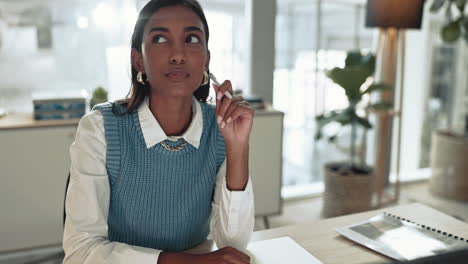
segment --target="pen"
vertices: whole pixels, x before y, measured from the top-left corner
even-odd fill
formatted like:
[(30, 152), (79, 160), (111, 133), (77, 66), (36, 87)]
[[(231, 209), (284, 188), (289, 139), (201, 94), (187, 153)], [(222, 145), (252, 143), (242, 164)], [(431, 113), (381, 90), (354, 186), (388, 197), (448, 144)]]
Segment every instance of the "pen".
[[(214, 83), (215, 84), (218, 86), (220, 86), (220, 84), (217, 80), (215, 76), (210, 72), (209, 75), (210, 78)], [(226, 90), (224, 93), (224, 94), (227, 98), (232, 99), (232, 96), (229, 91)]]

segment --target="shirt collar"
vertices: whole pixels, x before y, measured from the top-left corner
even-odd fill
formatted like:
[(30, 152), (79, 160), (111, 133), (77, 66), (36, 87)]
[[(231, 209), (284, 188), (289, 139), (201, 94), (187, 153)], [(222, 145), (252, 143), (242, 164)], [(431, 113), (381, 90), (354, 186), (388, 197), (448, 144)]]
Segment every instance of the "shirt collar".
[[(138, 115), (142, 132), (147, 148), (150, 148), (159, 143), (167, 139), (171, 139), (165, 133), (161, 127), (157, 120), (152, 113), (149, 108), (149, 100), (147, 96), (138, 109)], [(193, 146), (198, 149), (202, 133), (203, 125), (203, 119), (202, 115), (201, 106), (199, 102), (194, 98), (192, 100), (192, 109), (193, 113), (191, 122), (188, 129), (185, 131), (181, 137), (186, 141)]]

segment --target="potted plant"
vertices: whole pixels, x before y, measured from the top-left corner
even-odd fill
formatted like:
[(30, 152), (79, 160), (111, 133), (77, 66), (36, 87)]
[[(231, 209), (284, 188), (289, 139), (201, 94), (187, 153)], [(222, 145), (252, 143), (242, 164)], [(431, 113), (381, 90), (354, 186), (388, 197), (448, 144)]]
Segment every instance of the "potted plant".
[[(465, 161), (468, 156), (468, 90), (466, 76), (464, 76), (464, 81), (458, 88), (464, 88), (466, 91), (458, 91), (457, 94), (461, 95), (465, 95), (464, 104), (464, 109), (458, 116), (454, 122), (449, 122), (448, 126), (444, 129), (435, 130), (432, 135), (430, 158), (430, 164), (432, 173), (429, 186), (430, 191), (434, 194), (451, 199), (468, 201), (468, 178), (466, 177), (468, 170), (468, 163)], [(445, 23), (441, 30), (441, 38), (444, 43), (451, 45), (459, 45), (458, 47), (466, 50), (468, 42), (468, 0), (434, 0), (430, 8), (431, 12), (436, 13), (441, 11), (445, 11)], [(464, 68), (468, 68), (465, 60)]]
[(97, 104), (107, 102), (108, 98), (108, 94), (106, 90), (103, 87), (99, 86), (93, 91), (92, 97), (90, 101), (90, 109), (91, 109)]
[(429, 10), (434, 13), (438, 12), (445, 7), (445, 13), (446, 21), (445, 25), (441, 29), (441, 37), (444, 42), (449, 43), (454, 43), (462, 37), (468, 44), (468, 16), (466, 13), (467, 8), (468, 0), (434, 0)]
[[(387, 109), (391, 106), (387, 103), (380, 103), (371, 105), (364, 103), (366, 96), (376, 91), (381, 91), (389, 87), (382, 83), (374, 83), (371, 77), (375, 70), (375, 57), (372, 53), (364, 54), (360, 52), (348, 52), (346, 59), (344, 68), (340, 68), (336, 67), (326, 73), (329, 78), (344, 89), (349, 105), (344, 109), (332, 111), (316, 116), (317, 126), (316, 140), (324, 137), (323, 128), (332, 123), (337, 123), (343, 126), (351, 126), (351, 133), (349, 145), (349, 159), (346, 161), (338, 161), (325, 164), (324, 169), (324, 178), (325, 190), (323, 196), (323, 203), (322, 216), (326, 217), (330, 217), (367, 210), (371, 209), (372, 196), (374, 188), (374, 180), (372, 168), (366, 165), (364, 155), (358, 155), (358, 140), (357, 131), (359, 127), (364, 131), (373, 128), (366, 115), (361, 113), (369, 108), (378, 109)], [(340, 134), (333, 134), (327, 136), (330, 141), (335, 141)]]

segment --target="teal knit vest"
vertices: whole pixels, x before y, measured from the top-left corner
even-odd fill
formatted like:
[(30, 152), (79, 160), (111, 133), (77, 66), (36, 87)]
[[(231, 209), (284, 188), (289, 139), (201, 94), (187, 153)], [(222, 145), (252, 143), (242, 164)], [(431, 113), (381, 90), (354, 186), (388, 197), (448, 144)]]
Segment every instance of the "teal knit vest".
[[(94, 107), (102, 112), (104, 119), (105, 137), (107, 144), (107, 153), (106, 166), (109, 177), (110, 187), (110, 202), (108, 218), (108, 239), (128, 244), (167, 251), (182, 251), (193, 247), (203, 242), (209, 233), (209, 224), (216, 177), (218, 171), (225, 158), (225, 149), (224, 140), (217, 127), (215, 118), (214, 107), (200, 102), (203, 116), (203, 131), (198, 149), (188, 143), (181, 151), (172, 152), (167, 150), (160, 144), (147, 149), (140, 125), (137, 111), (119, 116), (114, 114), (110, 102)], [(166, 139), (165, 143), (173, 147), (181, 144), (181, 138), (177, 143)], [(116, 104), (116, 108), (119, 112), (122, 108)]]

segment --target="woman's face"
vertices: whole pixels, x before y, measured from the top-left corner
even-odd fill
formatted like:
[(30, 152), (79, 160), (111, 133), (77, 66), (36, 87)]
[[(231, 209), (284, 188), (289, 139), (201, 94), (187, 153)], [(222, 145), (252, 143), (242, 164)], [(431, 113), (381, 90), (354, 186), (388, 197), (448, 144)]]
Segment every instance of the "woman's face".
[(142, 51), (140, 60), (140, 64), (145, 69), (139, 70), (146, 73), (153, 92), (167, 96), (190, 96), (201, 84), (203, 77), (203, 71), (208, 69), (209, 61), (209, 57), (203, 24), (200, 18), (190, 8), (182, 6), (171, 6), (162, 8), (152, 15), (144, 29), (142, 43)]

